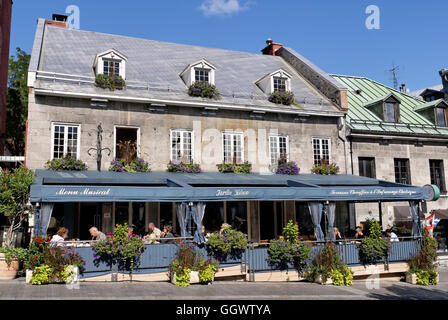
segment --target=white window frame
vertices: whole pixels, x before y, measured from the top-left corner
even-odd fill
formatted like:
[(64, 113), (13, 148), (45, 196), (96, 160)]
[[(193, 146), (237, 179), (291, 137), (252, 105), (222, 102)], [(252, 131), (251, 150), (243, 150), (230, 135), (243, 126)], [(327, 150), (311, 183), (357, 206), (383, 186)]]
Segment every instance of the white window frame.
[(288, 162), (289, 160), (289, 137), (285, 135), (270, 135), (269, 138), (268, 142), (269, 148), (269, 157), (271, 165), (276, 164), (276, 160), (273, 161), (272, 155), (273, 157), (273, 155), (271, 147), (271, 139), (276, 139), (276, 154), (278, 155), (277, 158), (278, 159), (281, 153), (280, 152), (280, 138), (285, 138), (286, 142), (286, 154)]
[(193, 130), (185, 129), (171, 129), (170, 132), (170, 159), (171, 161), (175, 161), (175, 159), (173, 159), (173, 149), (172, 151), (173, 133), (175, 132), (179, 132), (180, 134), (181, 140), (180, 147), (181, 145), (180, 151), (181, 149), (182, 158), (184, 155), (184, 143), (183, 141), (184, 137), (183, 133), (187, 132), (190, 133), (191, 147), (190, 145), (191, 157), (191, 162), (193, 163), (195, 158), (194, 157), (194, 146), (195, 148), (194, 139), (194, 134)]
[(51, 160), (55, 159), (54, 156), (54, 142), (55, 126), (63, 126), (64, 128), (64, 146), (63, 155), (64, 157), (67, 153), (67, 149), (68, 145), (67, 141), (68, 137), (67, 130), (68, 127), (77, 127), (78, 129), (77, 146), (76, 159), (79, 159), (80, 155), (80, 151), (81, 129), (81, 125), (79, 124), (74, 123), (52, 122), (51, 125), (51, 153), (50, 158)]
[(120, 63), (119, 68), (119, 76), (120, 76), (124, 79), (126, 79), (126, 67), (127, 57), (124, 55), (113, 49), (109, 49), (109, 50), (103, 52), (96, 55), (94, 62), (93, 68), (95, 69), (96, 73), (96, 75), (100, 74), (104, 74), (104, 62), (105, 60), (118, 62)]
[(222, 161), (225, 162), (225, 143), (224, 145), (225, 138), (224, 140), (225, 135), (230, 135), (231, 139), (231, 143), (232, 157), (231, 161), (226, 161), (232, 163), (233, 163), (233, 152), (235, 143), (234, 138), (236, 136), (240, 136), (241, 138), (241, 163), (244, 163), (244, 134), (241, 132), (222, 132), (222, 149), (221, 147), (222, 153)]
[(312, 137), (311, 143), (312, 147), (312, 161), (313, 165), (316, 165), (314, 157), (315, 153), (314, 144), (314, 140), (319, 140), (319, 154), (321, 160), (323, 156), (322, 140), (328, 140), (328, 162), (331, 163), (331, 138), (329, 137)]
[(141, 157), (140, 148), (140, 127), (136, 126), (120, 125), (114, 125), (114, 131), (113, 158), (116, 159), (116, 147), (117, 143), (116, 138), (117, 137), (116, 130), (121, 128), (130, 129), (137, 129), (137, 157)]

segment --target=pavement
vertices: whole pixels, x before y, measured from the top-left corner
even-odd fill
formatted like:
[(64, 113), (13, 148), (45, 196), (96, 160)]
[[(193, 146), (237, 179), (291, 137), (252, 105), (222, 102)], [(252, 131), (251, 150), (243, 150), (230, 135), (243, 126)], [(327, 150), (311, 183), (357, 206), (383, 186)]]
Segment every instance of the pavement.
[(341, 287), (304, 282), (254, 282), (232, 281), (216, 281), (210, 285), (193, 285), (183, 288), (178, 287), (166, 282), (80, 282), (79, 285), (69, 286), (62, 284), (55, 284), (36, 286), (25, 283), (24, 277), (9, 281), (0, 281), (0, 300), (138, 300), (192, 300), (196, 301), (217, 300), (448, 300), (448, 269), (439, 271), (439, 284), (434, 286), (426, 286), (412, 285), (404, 282), (381, 279), (356, 280), (351, 287)]

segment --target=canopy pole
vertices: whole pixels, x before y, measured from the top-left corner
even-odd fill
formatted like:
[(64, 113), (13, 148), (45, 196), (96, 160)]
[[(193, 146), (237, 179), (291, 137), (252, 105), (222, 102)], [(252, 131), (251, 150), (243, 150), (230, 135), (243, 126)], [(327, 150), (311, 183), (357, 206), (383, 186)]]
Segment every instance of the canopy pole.
[(382, 205), (381, 201), (378, 202), (379, 208), (379, 221), (381, 228), (382, 229), (383, 229), (383, 225), (382, 212)]

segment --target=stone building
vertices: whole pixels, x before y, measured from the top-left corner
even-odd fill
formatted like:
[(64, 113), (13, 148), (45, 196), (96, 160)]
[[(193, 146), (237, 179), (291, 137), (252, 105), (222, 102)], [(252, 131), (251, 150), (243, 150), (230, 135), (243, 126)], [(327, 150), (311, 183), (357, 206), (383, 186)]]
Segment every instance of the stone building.
[[(136, 142), (138, 155), (150, 163), (152, 171), (165, 171), (170, 161), (192, 161), (201, 165), (203, 171), (217, 172), (216, 165), (225, 162), (250, 162), (254, 172), (269, 173), (271, 165), (276, 163), (281, 154), (286, 154), (289, 160), (297, 162), (301, 173), (309, 173), (313, 165), (325, 160), (337, 163), (341, 173), (347, 173), (348, 158), (344, 118), (347, 111), (347, 99), (345, 87), (293, 50), (268, 40), (262, 54), (257, 54), (155, 41), (79, 30), (70, 30), (65, 23), (39, 19), (30, 62), (28, 84), (30, 89), (26, 157), (26, 165), (33, 169), (42, 169), (47, 161), (67, 155), (71, 155), (87, 163), (90, 170), (96, 170), (98, 160), (96, 150), (99, 123), (102, 129), (102, 148), (109, 148), (102, 152), (101, 170), (108, 170), (111, 160), (121, 157), (120, 141)], [(129, 212), (150, 211), (151, 219), (159, 222), (175, 220), (174, 209), (170, 204), (145, 204), (135, 207), (130, 203), (113, 203), (113, 215), (127, 217)], [(76, 225), (92, 225), (104, 210), (98, 206), (87, 204), (71, 208), (55, 207), (54, 216), (57, 220), (70, 210), (84, 215)], [(194, 81), (204, 81), (216, 86), (221, 96), (219, 100), (189, 96), (188, 89)], [(95, 77), (102, 74), (122, 77), (127, 85), (121, 90), (104, 89), (95, 85)], [(219, 222), (227, 221), (228, 211), (244, 213), (249, 202), (240, 204), (218, 204), (205, 210), (213, 210), (221, 217)], [(267, 101), (272, 91), (293, 91), (297, 105), (277, 104)], [(282, 215), (284, 224), (287, 216), (294, 218), (297, 210), (294, 202), (283, 201), (272, 205)], [(346, 205), (337, 207), (344, 217), (348, 216)]]
[[(448, 199), (445, 173), (448, 169), (448, 126), (447, 102), (442, 99), (425, 101), (401, 91), (398, 91), (367, 78), (351, 76), (333, 75), (335, 79), (348, 88), (347, 92), (349, 109), (346, 117), (350, 164), (349, 173), (399, 183), (423, 186), (429, 184), (437, 185), (441, 192), (440, 200), (433, 202), (422, 203), (422, 212), (428, 215), (432, 210), (448, 209)], [(372, 216), (377, 219), (382, 212), (382, 223), (384, 228), (410, 219), (408, 204), (402, 203), (364, 204), (356, 204), (357, 224)]]

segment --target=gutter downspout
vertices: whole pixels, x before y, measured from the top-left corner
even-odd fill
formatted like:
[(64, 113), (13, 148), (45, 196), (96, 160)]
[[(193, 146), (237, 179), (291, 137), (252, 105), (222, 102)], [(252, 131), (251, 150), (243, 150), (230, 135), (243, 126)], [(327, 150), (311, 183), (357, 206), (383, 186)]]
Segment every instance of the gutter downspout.
[[(343, 143), (344, 149), (345, 169), (345, 174), (348, 174), (348, 168), (347, 149), (347, 141), (346, 137), (342, 133), (343, 130), (346, 129), (345, 121), (345, 117), (341, 117), (339, 118), (338, 119), (338, 137)], [(353, 171), (353, 163), (352, 165), (352, 173)]]

